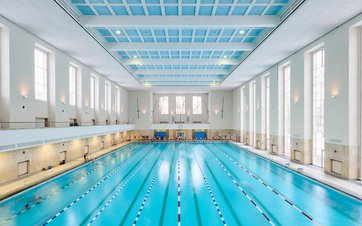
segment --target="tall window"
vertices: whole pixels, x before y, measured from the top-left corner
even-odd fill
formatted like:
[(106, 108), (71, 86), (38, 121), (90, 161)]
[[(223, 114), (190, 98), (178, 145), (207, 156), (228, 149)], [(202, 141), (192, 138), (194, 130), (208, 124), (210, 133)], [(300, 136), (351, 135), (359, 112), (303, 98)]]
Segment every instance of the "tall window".
[(121, 88), (117, 87), (115, 89), (115, 110), (119, 115), (120, 113), (120, 89)]
[(74, 66), (70, 65), (69, 68), (69, 105), (75, 106), (76, 104), (76, 80), (77, 68)]
[(176, 96), (176, 114), (185, 114), (185, 96)]
[(245, 115), (244, 110), (245, 112), (245, 106), (244, 108), (245, 100), (245, 87), (242, 87), (241, 90), (241, 95), (240, 112), (240, 120), (241, 118), (240, 122), (241, 138), (242, 142), (244, 142), (244, 129)]
[(160, 114), (168, 114), (169, 110), (169, 97), (167, 96), (160, 96), (159, 99), (159, 110)]
[(90, 108), (93, 109), (94, 109), (95, 105), (95, 78), (96, 77), (92, 76), (90, 78)]
[(283, 68), (284, 76), (284, 155), (289, 158), (290, 158), (291, 145), (290, 142), (290, 103), (291, 99), (290, 98), (290, 66), (286, 66)]
[(35, 79), (35, 99), (45, 101), (47, 101), (47, 89), (48, 69), (48, 53), (39, 49), (36, 48), (34, 51)]
[(313, 124), (312, 122), (313, 128), (313, 164), (322, 167), (324, 166), (324, 106), (324, 49), (320, 49), (312, 54), (312, 66), (313, 88)]
[(108, 82), (106, 82), (105, 85), (105, 94), (103, 95), (105, 95), (104, 99), (105, 97), (104, 102), (104, 107), (105, 111), (109, 111), (109, 105), (110, 107), (109, 102), (109, 98), (110, 100), (109, 95), (110, 86)]
[(266, 149), (269, 150), (270, 146), (270, 78), (271, 77), (268, 76), (264, 77), (265, 87), (265, 121), (266, 145)]
[(255, 120), (256, 106), (255, 93), (256, 95), (255, 86), (255, 81), (250, 84), (249, 93), (249, 103), (250, 107), (249, 116), (249, 125), (250, 139), (250, 143), (251, 145), (255, 145), (256, 144), (255, 139), (256, 132), (255, 131), (255, 126), (256, 122)]
[(192, 99), (192, 113), (195, 114), (202, 114), (202, 100), (201, 96), (193, 96)]

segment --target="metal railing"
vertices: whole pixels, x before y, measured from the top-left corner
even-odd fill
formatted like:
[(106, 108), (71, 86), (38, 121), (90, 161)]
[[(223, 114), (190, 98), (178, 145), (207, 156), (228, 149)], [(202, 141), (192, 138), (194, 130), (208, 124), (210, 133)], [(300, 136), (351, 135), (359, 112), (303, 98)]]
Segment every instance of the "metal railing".
[(67, 127), (88, 126), (94, 126), (115, 125), (123, 125), (130, 124), (126, 121), (123, 121), (111, 124), (112, 123), (100, 122), (102, 123), (92, 122), (87, 122), (79, 123), (75, 121), (73, 122), (69, 121), (65, 122), (61, 122), (43, 121), (30, 121), (26, 122), (0, 122), (0, 130), (4, 130), (25, 129), (46, 128), (56, 128)]

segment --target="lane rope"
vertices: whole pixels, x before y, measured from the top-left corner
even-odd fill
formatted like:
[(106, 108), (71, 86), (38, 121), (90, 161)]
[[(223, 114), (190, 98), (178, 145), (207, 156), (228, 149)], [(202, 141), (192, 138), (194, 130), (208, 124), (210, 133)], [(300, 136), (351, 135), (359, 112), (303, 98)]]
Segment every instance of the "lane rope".
[(262, 215), (269, 223), (269, 224), (274, 226), (275, 225), (271, 220), (257, 204), (255, 201), (253, 201), (247, 193), (239, 184), (232, 176), (229, 172), (225, 167), (210, 150), (207, 149), (208, 152), (212, 155), (215, 160), (228, 176), (233, 182), (234, 184), (243, 194), (253, 205)]
[(157, 178), (157, 176), (159, 172), (159, 170), (157, 170), (157, 171), (153, 178), (147, 191), (146, 195), (143, 200), (138, 212), (133, 223), (133, 226), (135, 226), (137, 223), (142, 211), (144, 207), (148, 197)]
[[(127, 185), (133, 178), (135, 175), (141, 168), (144, 163), (146, 163), (149, 158), (149, 155), (142, 163), (132, 174), (122, 186), (118, 189), (117, 190), (110, 199), (108, 199), (107, 203), (102, 207), (92, 219), (87, 225), (88, 226), (89, 226), (94, 223), (97, 219), (102, 213), (114, 200)], [(162, 153), (161, 151), (156, 160), (157, 162), (159, 158), (160, 157)], [(149, 170), (153, 170), (154, 166), (153, 167)], [(154, 150), (156, 150), (160, 147), (158, 147)], [(146, 180), (148, 177), (147, 175), (147, 177)]]
[(291, 206), (301, 213), (303, 216), (312, 221), (318, 224), (319, 223), (315, 220), (309, 215), (302, 210), (280, 193), (267, 184), (263, 181), (257, 176), (250, 171), (250, 170), (243, 166), (238, 162), (234, 159), (228, 155), (222, 150), (218, 148), (218, 149), (224, 156), (230, 160), (235, 164), (241, 169), (245, 172), (251, 176), (267, 188), (290, 205)]
[(177, 176), (178, 180), (177, 178), (178, 188), (178, 226), (182, 225), (181, 224), (181, 192), (180, 183), (181, 185), (180, 178), (180, 155), (179, 148), (177, 148), (178, 153), (177, 158)]
[[(52, 222), (55, 218), (59, 216), (66, 211), (76, 203), (82, 199), (96, 188), (99, 186), (114, 175), (115, 174), (126, 165), (128, 158), (127, 160), (123, 162), (120, 166), (111, 172), (101, 180), (97, 183), (94, 185), (84, 193), (81, 195), (76, 199), (61, 210), (51, 218), (46, 221), (43, 225), (44, 226)], [(144, 159), (142, 164), (144, 164), (144, 160), (145, 161), (148, 159)], [(149, 155), (150, 151), (149, 153), (147, 153), (145, 157)]]
[(198, 161), (196, 156), (193, 150), (191, 148), (191, 152), (192, 151), (194, 156), (203, 178), (203, 180), (210, 195), (217, 211), (221, 220), (222, 221), (224, 226), (227, 226), (226, 222), (221, 211), (217, 202), (213, 193), (205, 176)]
[[(28, 207), (30, 208), (24, 209), (13, 215), (12, 216), (7, 218), (0, 222), (0, 226), (1, 225), (10, 220), (28, 211), (42, 202), (50, 198), (59, 192), (69, 187), (73, 184), (77, 182), (91, 174), (108, 165), (114, 160), (112, 159), (103, 162), (99, 162), (96, 167), (89, 171), (85, 174), (81, 174), (81, 176), (60, 187), (52, 192), (46, 195), (41, 197), (41, 201), (40, 202), (36, 202), (33, 204)], [(130, 148), (125, 150), (123, 154), (128, 153), (135, 149), (137, 147), (131, 146), (130, 147)], [(121, 164), (125, 163), (134, 155), (133, 153), (130, 157), (119, 164)], [(110, 155), (111, 156), (116, 153), (115, 152)], [(104, 155), (102, 158), (105, 157)]]

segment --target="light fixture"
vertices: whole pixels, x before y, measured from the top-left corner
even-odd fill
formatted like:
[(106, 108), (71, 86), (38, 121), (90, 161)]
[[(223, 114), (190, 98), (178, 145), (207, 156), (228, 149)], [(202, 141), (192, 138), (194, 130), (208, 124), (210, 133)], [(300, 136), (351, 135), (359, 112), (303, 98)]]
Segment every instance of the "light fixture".
[(137, 59), (137, 56), (133, 56), (134, 59)]
[(239, 30), (241, 31), (238, 33), (243, 34), (246, 32), (244, 30)]
[(226, 56), (225, 54), (223, 57), (224, 59), (228, 57)]
[(150, 87), (152, 85), (147, 81), (145, 81), (141, 84), (146, 87)]
[(27, 99), (29, 97), (27, 95), (23, 95), (22, 97), (23, 99)]
[(121, 31), (120, 30), (116, 30), (116, 34), (119, 34), (117, 35), (121, 34)]
[(215, 80), (209, 84), (209, 86), (214, 87), (216, 87), (220, 85), (220, 82)]
[(338, 95), (339, 93), (339, 86), (335, 85), (334, 84), (331, 88), (331, 98), (335, 99)]
[(299, 98), (300, 97), (296, 96), (295, 95), (293, 103), (296, 104), (298, 104), (299, 100)]

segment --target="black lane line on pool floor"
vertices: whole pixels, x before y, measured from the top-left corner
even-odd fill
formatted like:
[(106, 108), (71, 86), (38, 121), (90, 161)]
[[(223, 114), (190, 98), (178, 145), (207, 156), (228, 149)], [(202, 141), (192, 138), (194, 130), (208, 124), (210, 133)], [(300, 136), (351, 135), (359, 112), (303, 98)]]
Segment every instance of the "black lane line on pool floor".
[(164, 224), (164, 215), (167, 203), (168, 196), (171, 179), (171, 177), (173, 174), (175, 167), (173, 167), (175, 155), (176, 150), (175, 143), (173, 145), (173, 151), (171, 163), (169, 169), (169, 174), (167, 182), (167, 186), (164, 193), (162, 207), (160, 216), (159, 223), (158, 225), (163, 226)]
[[(139, 210), (137, 215), (134, 221), (133, 226), (135, 226), (136, 225), (138, 221), (142, 211), (144, 207), (150, 192), (151, 192), (152, 187), (154, 182), (155, 182), (155, 178), (160, 170), (161, 169), (159, 169), (154, 177), (154, 178), (151, 183), (146, 195)], [(175, 150), (173, 150), (172, 158), (169, 173), (169, 179), (171, 175), (171, 169), (173, 164), (174, 158), (174, 156)], [(161, 165), (160, 166), (161, 168)]]
[[(92, 170), (87, 172), (87, 173), (80, 176), (79, 178), (75, 179), (68, 183), (62, 186), (56, 190), (41, 198), (41, 202), (37, 202), (29, 206), (29, 208), (23, 210), (3, 220), (0, 224), (1, 225), (6, 222), (28, 211), (32, 208), (44, 201), (48, 199), (62, 190), (63, 190), (75, 183), (83, 178), (100, 169), (104, 167), (102, 166), (107, 166), (109, 163), (113, 161), (113, 159), (111, 159), (109, 160), (104, 162), (96, 165), (98, 166), (92, 169)], [(135, 152), (125, 160), (118, 165), (124, 164), (135, 154), (137, 153)], [(128, 153), (135, 149), (137, 147), (130, 147), (132, 148), (126, 150), (124, 153)], [(102, 158), (106, 157), (107, 156), (103, 156)], [(111, 153), (114, 154), (116, 153)]]
[[(167, 150), (167, 145), (164, 145), (163, 149), (159, 151), (161, 152), (160, 153), (154, 162), (143, 181), (130, 204), (121, 221), (119, 224), (121, 226), (125, 225), (125, 222), (131, 211), (135, 203), (147, 181), (151, 174), (154, 170), (155, 167), (159, 161), (162, 155), (166, 152), (165, 149)], [(157, 176), (158, 169), (157, 172), (156, 171), (155, 176)]]
[[(121, 183), (126, 176), (122, 178), (122, 179), (115, 187), (111, 192), (110, 191), (106, 197), (109, 197), (112, 193), (114, 193), (112, 197), (108, 199), (108, 200), (106, 203), (97, 213), (91, 220), (87, 225), (89, 226), (90, 225), (95, 222), (95, 221), (102, 213), (113, 201), (118, 195), (128, 184), (133, 178), (143, 165), (145, 163), (149, 160), (149, 155), (142, 163), (131, 175), (122, 186), (117, 189), (117, 188)], [(144, 184), (146, 179), (147, 179), (152, 170), (154, 166), (155, 165), (153, 165), (148, 175), (144, 181), (141, 187), (143, 187)], [(160, 152), (156, 160), (156, 162), (157, 162), (162, 153), (163, 152)], [(103, 201), (100, 203), (104, 203)], [(158, 150), (158, 146), (157, 149), (155, 150)], [(105, 199), (102, 200), (106, 200), (106, 198)]]
[(223, 155), (238, 166), (238, 167), (251, 176), (270, 190), (275, 194), (286, 202), (291, 206), (293, 207), (298, 211), (305, 217), (314, 222), (318, 225), (317, 221), (316, 221), (293, 203), (280, 193), (260, 179), (259, 177), (252, 173), (251, 172), (250, 170), (243, 166), (233, 158), (228, 155), (221, 149), (217, 147), (216, 147)]
[[(202, 225), (201, 217), (200, 216), (199, 203), (197, 197), (196, 192), (193, 181), (191, 173), (190, 157), (188, 155), (187, 158), (187, 165), (189, 173), (189, 175), (187, 175), (191, 184), (192, 189), (192, 193), (195, 207), (196, 211), (197, 219), (197, 225)], [(185, 150), (188, 151), (188, 144), (184, 142)]]
[[(96, 184), (94, 185), (84, 193), (75, 200), (69, 204), (56, 214), (51, 218), (46, 221), (43, 225), (44, 226), (50, 223), (57, 217), (61, 214), (68, 210), (68, 209), (83, 198), (100, 185), (105, 181), (115, 174), (117, 172), (126, 165), (127, 162), (125, 161), (117, 168), (111, 172)], [(129, 172), (133, 170), (139, 163), (152, 153), (153, 152), (149, 152), (140, 160), (135, 164), (135, 165)], [(158, 147), (154, 149), (155, 151)], [(143, 161), (142, 165), (144, 163)], [(121, 182), (123, 179), (122, 177), (122, 179)]]
[(244, 195), (262, 215), (270, 224), (274, 226), (275, 225), (271, 220), (257, 204), (257, 203), (253, 201), (250, 197), (245, 191), (239, 184), (232, 176), (225, 167), (216, 157), (209, 149), (206, 149), (213, 157), (215, 160), (228, 176), (233, 182), (234, 184)]
[(191, 149), (191, 150), (194, 156), (199, 169), (202, 175), (204, 183), (211, 197), (216, 209), (221, 220), (224, 226), (227, 226), (226, 222), (221, 211), (217, 202), (212, 191), (206, 178), (203, 172), (195, 154), (192, 148)]

